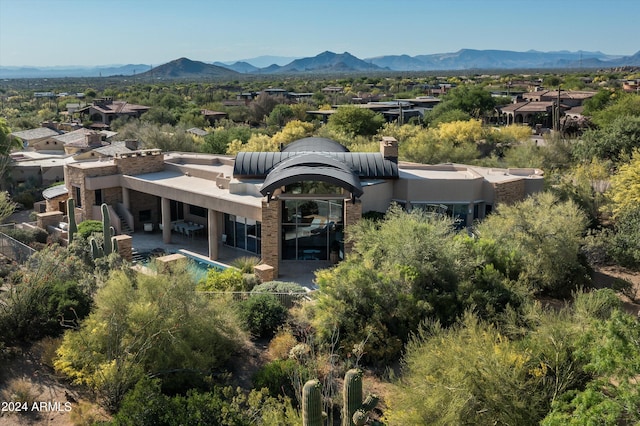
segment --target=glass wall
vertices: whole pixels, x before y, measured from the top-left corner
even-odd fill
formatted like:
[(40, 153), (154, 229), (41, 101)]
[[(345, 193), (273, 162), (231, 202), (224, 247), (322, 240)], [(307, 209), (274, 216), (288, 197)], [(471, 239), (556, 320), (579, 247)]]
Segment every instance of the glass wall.
[(454, 220), (457, 230), (466, 227), (469, 204), (437, 204), (413, 202), (411, 204), (412, 209), (420, 209), (430, 213), (440, 214), (449, 216)]
[(344, 236), (343, 232), (344, 224), (343, 199), (332, 200), (284, 199), (282, 203), (283, 214), (282, 231), (282, 260), (329, 260), (329, 253), (333, 250), (343, 257)]
[(252, 219), (228, 214), (224, 213), (224, 243), (229, 246), (234, 247), (258, 254), (261, 254), (261, 223)]

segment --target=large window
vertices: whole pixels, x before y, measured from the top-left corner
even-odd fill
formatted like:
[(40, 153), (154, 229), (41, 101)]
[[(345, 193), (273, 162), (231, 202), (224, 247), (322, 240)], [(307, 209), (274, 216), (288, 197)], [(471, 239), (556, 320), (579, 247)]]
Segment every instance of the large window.
[(343, 200), (311, 200), (289, 199), (282, 201), (283, 217), (281, 239), (282, 237), (282, 260), (329, 260), (329, 254), (332, 250), (343, 254), (343, 231)]
[(207, 216), (207, 209), (202, 207), (193, 205), (189, 205), (189, 213), (192, 215), (201, 217), (206, 218)]
[(81, 207), (82, 205), (81, 188), (78, 186), (74, 186), (75, 198), (75, 203), (77, 207)]
[(301, 181), (286, 186), (284, 191), (288, 194), (314, 194), (337, 195), (341, 195), (344, 191), (342, 187), (321, 181)]
[(95, 190), (95, 205), (97, 206), (101, 206), (103, 202), (103, 194), (102, 189), (97, 189), (99, 190)]
[(252, 219), (234, 215), (224, 214), (224, 227), (225, 231), (224, 243), (229, 246), (234, 247), (258, 254), (261, 254), (261, 223)]

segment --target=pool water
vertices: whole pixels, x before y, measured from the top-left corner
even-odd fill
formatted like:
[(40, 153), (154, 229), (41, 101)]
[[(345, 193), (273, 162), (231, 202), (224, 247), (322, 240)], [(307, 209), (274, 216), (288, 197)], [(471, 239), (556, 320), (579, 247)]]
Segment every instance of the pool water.
[[(188, 271), (196, 283), (198, 283), (203, 280), (206, 280), (209, 270), (213, 269), (218, 271), (222, 271), (230, 267), (229, 266), (221, 263), (198, 257), (185, 250), (178, 250), (178, 253), (184, 255), (189, 261), (187, 268)], [(141, 253), (139, 263), (147, 267), (151, 267), (151, 261), (158, 253), (148, 252), (150, 253)]]

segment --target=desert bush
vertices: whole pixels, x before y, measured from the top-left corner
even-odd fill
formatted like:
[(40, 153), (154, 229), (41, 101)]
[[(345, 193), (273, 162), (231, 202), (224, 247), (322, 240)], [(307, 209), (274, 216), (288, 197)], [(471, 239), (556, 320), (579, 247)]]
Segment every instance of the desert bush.
[(306, 293), (305, 288), (298, 284), (293, 282), (269, 281), (258, 285), (253, 288), (252, 292), (255, 293)]
[(268, 294), (253, 295), (246, 300), (239, 303), (239, 314), (246, 327), (251, 334), (258, 337), (269, 337), (273, 335), (279, 326), (283, 324), (287, 317), (287, 311), (278, 300), (275, 296)]
[(242, 272), (234, 268), (229, 268), (222, 271), (219, 271), (215, 269), (209, 269), (206, 280), (201, 281), (198, 285), (197, 288), (202, 291), (234, 292), (246, 291), (245, 285)]
[(67, 332), (59, 349), (55, 365), (56, 370), (66, 375), (77, 383), (86, 384), (98, 392), (106, 406), (111, 409), (116, 408), (124, 395), (142, 376), (149, 375), (167, 379), (168, 384), (180, 383), (184, 385), (181, 391), (188, 389), (190, 380), (198, 381), (202, 377), (223, 368), (245, 337), (235, 313), (230, 305), (216, 303), (193, 291), (193, 284), (184, 264), (166, 274), (151, 276), (141, 274), (132, 276), (122, 272), (112, 273), (103, 287), (98, 290), (95, 296), (95, 308), (76, 331)]
[(32, 383), (27, 378), (15, 378), (10, 380), (9, 380), (2, 392), (2, 400), (4, 401), (25, 404), (28, 410), (21, 410), (20, 413), (25, 414), (31, 412), (31, 407), (37, 400), (38, 395), (34, 392)]
[(191, 425), (250, 426), (270, 426), (274, 425), (295, 426), (302, 424), (302, 420), (293, 408), (288, 398), (274, 398), (269, 396), (266, 390), (253, 390), (247, 395), (236, 389), (214, 385), (208, 392), (199, 392), (192, 390), (183, 395), (169, 396), (163, 394), (158, 380), (144, 378), (138, 382), (133, 390), (127, 394), (118, 413), (113, 417), (112, 425), (154, 426), (159, 425)]
[(34, 352), (38, 354), (41, 363), (53, 369), (54, 367), (54, 361), (57, 356), (56, 352), (62, 341), (62, 337), (53, 337), (47, 336), (42, 339), (34, 344), (33, 347)]
[(95, 220), (85, 220), (77, 225), (77, 232), (80, 237), (87, 239), (94, 233), (103, 233), (103, 225), (101, 221)]
[(282, 359), (288, 359), (290, 351), (298, 342), (297, 340), (290, 330), (286, 329), (282, 329), (273, 337), (268, 346), (268, 352), (270, 356), (273, 360)]
[(640, 269), (640, 206), (636, 206), (620, 211), (616, 217), (615, 231), (611, 238), (611, 243), (609, 246), (609, 253), (618, 264), (635, 269)]
[(232, 261), (231, 265), (240, 270), (242, 273), (251, 274), (254, 272), (254, 267), (260, 263), (260, 258), (252, 256), (243, 256), (237, 258)]
[(278, 395), (287, 396), (293, 399), (296, 397), (294, 387), (292, 383), (292, 378), (297, 365), (296, 361), (291, 359), (284, 360), (275, 360), (266, 364), (256, 372), (253, 378), (254, 389), (260, 389), (265, 388), (269, 390), (269, 395)]
[(34, 229), (30, 228), (25, 229), (21, 228), (10, 229), (3, 232), (9, 236), (21, 242), (26, 245), (31, 245), (34, 243), (39, 243), (43, 244), (47, 242), (48, 235), (46, 231), (38, 228)]

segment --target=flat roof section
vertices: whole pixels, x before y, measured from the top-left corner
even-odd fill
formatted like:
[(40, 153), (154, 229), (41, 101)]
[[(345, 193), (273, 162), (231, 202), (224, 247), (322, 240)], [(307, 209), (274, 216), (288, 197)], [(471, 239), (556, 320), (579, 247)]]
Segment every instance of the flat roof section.
[(188, 176), (172, 170), (133, 176), (124, 175), (121, 179), (124, 187), (157, 196), (162, 197), (223, 212), (252, 218), (260, 221), (263, 196), (248, 194), (235, 194), (226, 189), (219, 188), (214, 181), (193, 176)]
[(399, 169), (399, 175), (400, 179), (422, 179), (445, 180), (465, 180), (482, 178), (480, 176), (472, 173), (468, 170), (454, 170), (456, 169), (448, 170), (424, 169)]

